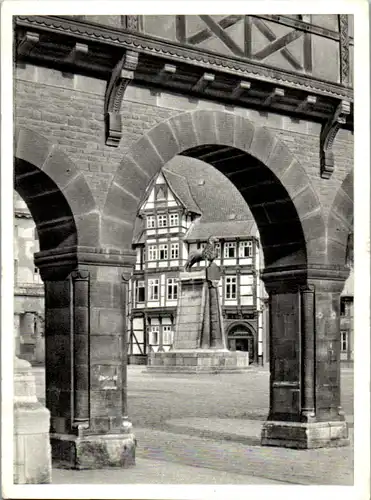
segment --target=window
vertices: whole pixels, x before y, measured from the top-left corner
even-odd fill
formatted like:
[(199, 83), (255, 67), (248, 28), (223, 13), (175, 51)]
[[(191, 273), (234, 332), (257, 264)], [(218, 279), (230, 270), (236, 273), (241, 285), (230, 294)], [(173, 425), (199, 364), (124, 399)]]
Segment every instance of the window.
[(156, 245), (150, 245), (148, 248), (148, 260), (151, 261), (157, 260), (158, 256), (158, 250)]
[(164, 187), (163, 186), (159, 186), (157, 192), (156, 200), (164, 200), (166, 199)]
[(155, 217), (152, 215), (146, 217), (146, 224), (147, 228), (155, 228)]
[(158, 215), (157, 219), (158, 221), (158, 226), (159, 228), (168, 226), (167, 225), (167, 215)]
[(137, 284), (136, 291), (136, 301), (137, 303), (144, 302), (145, 300), (145, 282), (143, 281), (137, 281), (136, 286)]
[(237, 295), (237, 280), (236, 276), (228, 276), (226, 277), (225, 286), (225, 298), (228, 299), (236, 299)]
[(233, 242), (226, 242), (224, 246), (224, 258), (235, 258), (236, 256), (236, 244)]
[(178, 213), (170, 213), (169, 217), (170, 221), (170, 225), (171, 227), (178, 226), (179, 224), (179, 217)]
[(160, 244), (159, 247), (159, 258), (160, 260), (164, 260), (168, 259), (168, 245), (166, 244)]
[(244, 258), (251, 257), (252, 255), (252, 241), (241, 241), (239, 245), (239, 256), (240, 258)]
[(148, 296), (148, 300), (158, 300), (159, 298), (159, 280), (157, 279), (149, 279), (148, 282), (148, 292), (149, 290)]
[(220, 243), (216, 243), (215, 247), (216, 253), (216, 258), (220, 258), (221, 254), (221, 248)]
[(347, 352), (348, 350), (348, 331), (341, 331), (341, 351), (343, 352)]
[(163, 344), (166, 345), (171, 345), (173, 342), (173, 335), (172, 326), (170, 325), (164, 325), (163, 328)]
[(171, 246), (171, 259), (178, 259), (179, 257), (179, 243), (172, 243)]
[(174, 278), (169, 278), (167, 281), (167, 299), (170, 300), (177, 300), (178, 294), (178, 289), (177, 280)]
[(340, 308), (340, 312), (341, 316), (350, 317), (352, 316), (352, 300), (347, 297), (342, 297), (344, 298), (341, 298)]
[(154, 345), (158, 345), (159, 341), (159, 326), (155, 325), (149, 327), (149, 344)]

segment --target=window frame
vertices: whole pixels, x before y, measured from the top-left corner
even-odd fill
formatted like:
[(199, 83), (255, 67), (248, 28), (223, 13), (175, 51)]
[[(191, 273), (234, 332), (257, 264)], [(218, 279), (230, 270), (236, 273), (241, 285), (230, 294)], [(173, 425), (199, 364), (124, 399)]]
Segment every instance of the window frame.
[[(253, 255), (253, 245), (251, 240), (247, 240), (249, 241), (240, 241), (239, 244), (239, 258), (251, 258)], [(246, 255), (246, 250), (248, 249), (249, 251), (249, 255)]]
[[(237, 300), (237, 276), (235, 275), (233, 276), (225, 276), (225, 300)], [(234, 295), (233, 292), (233, 285), (234, 287)]]
[[(343, 353), (347, 353), (349, 349), (349, 331), (347, 330), (341, 330), (340, 347), (340, 351)], [(343, 348), (343, 344), (345, 343), (346, 348), (344, 350)], [(344, 335), (345, 337), (345, 338), (343, 337)]]
[[(224, 252), (223, 254), (225, 259), (235, 259), (236, 257), (237, 252), (236, 249), (236, 242), (225, 242), (224, 245)], [(233, 249), (233, 256), (230, 256), (229, 254), (229, 250), (232, 249)]]
[[(152, 229), (156, 228), (156, 219), (154, 215), (147, 215), (146, 218), (146, 228), (148, 229)], [(151, 221), (151, 225), (150, 226), (149, 221)]]
[[(162, 328), (163, 328), (162, 335), (163, 335), (162, 340), (162, 344), (165, 345), (172, 345), (173, 343), (173, 337), (174, 333), (173, 329), (173, 325), (163, 325)], [(165, 333), (170, 336), (170, 338), (166, 338), (166, 340), (170, 340), (170, 342), (165, 342)]]
[[(136, 304), (139, 303), (144, 303), (145, 301), (145, 297), (146, 293), (144, 292), (146, 291), (145, 280), (138, 280), (136, 281), (135, 300)], [(143, 300), (140, 300), (139, 295), (139, 290), (143, 290)], [(143, 285), (140, 285), (141, 284)]]
[[(174, 260), (175, 259), (179, 259), (179, 242), (175, 242), (170, 244), (170, 258)], [(174, 257), (173, 253), (176, 248), (176, 254)]]
[[(148, 301), (158, 301), (159, 299), (159, 279), (157, 278), (151, 278), (149, 279), (148, 280)], [(157, 288), (157, 293), (155, 298), (154, 290), (156, 290)], [(152, 292), (153, 290), (153, 294)]]
[[(169, 213), (169, 227), (175, 227), (179, 226), (179, 215), (176, 211), (175, 213)], [(176, 223), (175, 223), (171, 220), (173, 219), (176, 218)]]
[[(167, 256), (169, 255), (168, 248), (168, 244), (166, 243), (160, 243), (158, 249), (158, 260), (162, 261), (164, 260), (168, 260), (169, 257)], [(164, 252), (164, 256), (162, 258), (161, 253), (162, 252)]]
[(149, 246), (148, 244), (147, 256), (147, 260), (150, 261), (157, 261), (158, 259), (158, 247), (155, 243), (154, 245), (150, 244)]
[[(157, 217), (157, 227), (159, 228), (163, 228), (168, 227), (168, 218), (167, 214), (158, 214)], [(163, 221), (165, 222), (164, 224), (161, 222), (159, 221)]]
[[(150, 325), (148, 330), (149, 336), (148, 343), (151, 345), (158, 346), (160, 343), (160, 326), (158, 325)], [(156, 342), (153, 342), (153, 335), (156, 334)]]
[(172, 278), (167, 278), (166, 287), (166, 294), (167, 300), (178, 300), (178, 285), (177, 280), (178, 279), (170, 277)]

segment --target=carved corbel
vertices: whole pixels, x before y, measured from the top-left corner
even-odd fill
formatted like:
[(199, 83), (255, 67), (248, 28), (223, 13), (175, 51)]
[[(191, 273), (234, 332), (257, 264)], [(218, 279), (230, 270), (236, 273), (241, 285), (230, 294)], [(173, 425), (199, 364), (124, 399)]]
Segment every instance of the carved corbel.
[(127, 86), (134, 78), (135, 71), (137, 67), (139, 55), (138, 52), (128, 50), (116, 65), (113, 70), (109, 81), (107, 87), (105, 98), (105, 108), (104, 108), (106, 132), (106, 145), (114, 147), (118, 147), (120, 141), (122, 136), (122, 126), (120, 112), (122, 100)]
[(325, 179), (329, 179), (334, 171), (334, 155), (332, 149), (336, 135), (342, 124), (345, 124), (347, 116), (350, 114), (350, 102), (346, 101), (341, 101), (337, 107), (334, 114), (329, 119), (322, 127), (320, 138), (320, 153), (321, 177)]

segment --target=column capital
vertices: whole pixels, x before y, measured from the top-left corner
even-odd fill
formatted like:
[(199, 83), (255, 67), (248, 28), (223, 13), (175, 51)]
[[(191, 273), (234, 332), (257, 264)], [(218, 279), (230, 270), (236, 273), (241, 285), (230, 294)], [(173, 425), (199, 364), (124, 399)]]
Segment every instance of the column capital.
[(290, 266), (271, 268), (267, 268), (261, 273), (261, 277), (265, 284), (267, 291), (274, 293), (282, 293), (295, 292), (299, 290), (311, 289), (324, 286), (330, 287), (332, 291), (341, 291), (348, 276), (350, 271), (348, 267), (336, 265), (308, 264), (310, 265)]
[(61, 280), (66, 279), (71, 272), (83, 273), (87, 271), (75, 270), (81, 266), (99, 266), (120, 267), (125, 274), (131, 273), (132, 268), (135, 264), (136, 254), (134, 250), (117, 250), (106, 248), (79, 246), (72, 246), (37, 252), (34, 257), (35, 265), (40, 269), (40, 273), (43, 280)]

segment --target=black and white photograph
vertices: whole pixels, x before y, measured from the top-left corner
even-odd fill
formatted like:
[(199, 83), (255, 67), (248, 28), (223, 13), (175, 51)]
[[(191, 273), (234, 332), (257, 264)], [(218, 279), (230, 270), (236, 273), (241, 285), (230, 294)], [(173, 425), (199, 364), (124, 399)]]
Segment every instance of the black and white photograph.
[(4, 498), (132, 498), (185, 499), (307, 496), (368, 499), (370, 475), (369, 310), (370, 287), (369, 22), (368, 1), (275, 1), (187, 2), (4, 2), (1, 6), (1, 166), (2, 494)]

